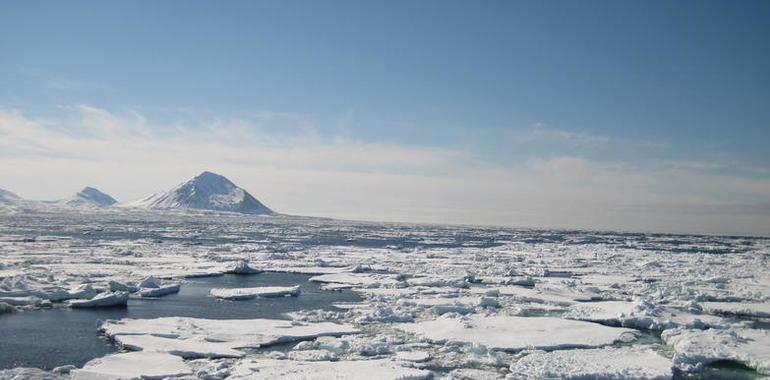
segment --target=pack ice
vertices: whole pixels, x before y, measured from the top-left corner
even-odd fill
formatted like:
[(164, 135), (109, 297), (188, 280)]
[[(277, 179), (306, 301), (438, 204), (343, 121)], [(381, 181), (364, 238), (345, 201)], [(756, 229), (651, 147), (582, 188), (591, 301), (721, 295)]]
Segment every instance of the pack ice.
[[(343, 378), (404, 379), (440, 378), (455, 379), (551, 378), (592, 379), (664, 379), (721, 371), (713, 365), (726, 362), (746, 368), (747, 376), (769, 375), (770, 238), (511, 229), (492, 227), (420, 225), (356, 222), (280, 215), (259, 206), (245, 191), (211, 173), (204, 173), (172, 190), (126, 207), (69, 207), (30, 202), (0, 191), (0, 313), (23, 311), (11, 317), (23, 318), (44, 308), (96, 308), (123, 305), (130, 312), (138, 297), (150, 297), (154, 303), (175, 302), (183, 297), (161, 297), (182, 288), (195, 277), (240, 275), (259, 276), (272, 272), (306, 274), (314, 291), (298, 293), (298, 284), (218, 285), (202, 294), (227, 300), (254, 299), (242, 302), (216, 302), (224, 307), (311, 300), (320, 292), (351, 292), (358, 300), (300, 310), (279, 317), (226, 320), (179, 317), (108, 320), (93, 329), (108, 337), (122, 352), (92, 359), (81, 368), (40, 375), (74, 379), (141, 378), (259, 379), (264, 378)], [(39, 374), (28, 369), (3, 369), (0, 374)]]

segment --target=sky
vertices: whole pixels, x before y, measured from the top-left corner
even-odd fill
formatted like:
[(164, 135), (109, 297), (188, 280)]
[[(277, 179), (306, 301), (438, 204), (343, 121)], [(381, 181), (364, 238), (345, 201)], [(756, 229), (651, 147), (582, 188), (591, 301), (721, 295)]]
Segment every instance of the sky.
[(770, 235), (770, 2), (764, 1), (349, 1), (84, 1), (58, 2), (10, 0), (0, 3), (0, 187), (28, 199), (62, 199), (90, 184), (125, 202), (171, 187), (207, 169), (226, 176), (278, 212), (365, 220), (670, 232)]

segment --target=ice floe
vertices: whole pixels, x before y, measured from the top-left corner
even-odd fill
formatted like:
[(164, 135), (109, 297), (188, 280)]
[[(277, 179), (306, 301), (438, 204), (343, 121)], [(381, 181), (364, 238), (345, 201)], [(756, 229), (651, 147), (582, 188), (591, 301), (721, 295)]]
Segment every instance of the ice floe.
[(660, 380), (671, 379), (673, 375), (671, 361), (654, 350), (645, 347), (639, 348), (624, 347), (620, 348), (609, 347), (596, 349), (582, 349), (546, 352), (536, 352), (525, 356), (511, 365), (507, 380), (542, 379), (583, 379), (606, 380), (622, 379), (629, 380)]
[(218, 298), (233, 300), (241, 300), (250, 299), (258, 297), (271, 297), (298, 296), (300, 293), (300, 286), (279, 287), (275, 286), (271, 287), (238, 288), (215, 288), (210, 290), (211, 295)]
[(340, 361), (331, 362), (327, 361), (304, 361), (261, 359), (243, 360), (231, 370), (229, 379), (236, 380), (280, 379), (295, 380), (305, 379), (328, 380), (351, 380), (365, 378), (371, 380), (414, 380), (429, 379), (433, 376), (429, 371), (399, 366), (398, 364), (389, 360), (374, 360)]
[(705, 366), (715, 362), (724, 361), (732, 361), (740, 363), (765, 375), (770, 375), (770, 331), (765, 330), (738, 328), (725, 329), (692, 330), (684, 329), (674, 329), (664, 331), (661, 336), (664, 342), (672, 347), (675, 352), (674, 364), (677, 368), (689, 372), (698, 372), (703, 370)]
[(276, 344), (310, 339), (322, 336), (332, 336), (358, 333), (357, 329), (352, 326), (327, 322), (315, 323), (303, 323), (284, 320), (258, 319), (218, 320), (177, 317), (150, 319), (127, 319), (105, 322), (101, 327), (103, 333), (128, 348), (139, 350), (149, 349), (174, 353), (187, 357), (226, 357), (239, 356), (234, 350), (240, 348), (257, 348)]
[(0, 370), (0, 380), (61, 380), (61, 378), (56, 375), (37, 368), (26, 368), (21, 367), (17, 368)]
[(86, 308), (111, 307), (126, 306), (129, 298), (128, 293), (122, 292), (106, 292), (97, 295), (88, 300), (75, 300), (69, 301), (69, 307), (74, 308)]
[(352, 285), (358, 285), (370, 287), (377, 287), (387, 285), (395, 285), (398, 281), (397, 276), (392, 274), (370, 273), (333, 273), (316, 276), (311, 278), (310, 281), (326, 283), (332, 283)]
[(720, 314), (744, 317), (753, 317), (770, 318), (770, 303), (757, 303), (735, 302), (705, 302), (701, 304), (704, 312), (715, 314)]
[(633, 341), (636, 337), (635, 330), (605, 326), (593, 323), (546, 317), (484, 316), (472, 316), (466, 319), (456, 318), (439, 318), (435, 320), (397, 325), (398, 329), (414, 333), (429, 340), (440, 342), (452, 341), (481, 344), (491, 349), (507, 351), (519, 351), (525, 349), (535, 349), (552, 350), (585, 347), (599, 347), (622, 341)]
[(564, 316), (566, 318), (596, 322), (612, 326), (619, 326), (650, 330), (663, 330), (678, 327), (703, 328), (717, 326), (724, 326), (726, 322), (721, 318), (705, 314), (694, 314), (686, 311), (663, 307), (645, 300), (634, 302), (617, 301), (589, 302), (572, 305)]
[(180, 357), (161, 352), (151, 351), (143, 351), (110, 355), (92, 360), (85, 364), (83, 368), (71, 371), (71, 380), (97, 380), (130, 379), (159, 379), (186, 375), (191, 374), (192, 370), (186, 362)]
[(229, 267), (225, 269), (224, 273), (235, 274), (246, 275), (253, 274), (257, 274), (263, 272), (260, 270), (252, 267), (245, 261), (238, 261), (238, 262)]

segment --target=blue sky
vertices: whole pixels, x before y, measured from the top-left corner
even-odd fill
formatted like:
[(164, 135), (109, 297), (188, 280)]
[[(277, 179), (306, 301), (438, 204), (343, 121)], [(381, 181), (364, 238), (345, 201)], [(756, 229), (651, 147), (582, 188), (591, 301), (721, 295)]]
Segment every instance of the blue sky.
[[(503, 171), (515, 182), (523, 169), (565, 162), (633, 176), (653, 176), (679, 170), (705, 180), (691, 198), (682, 198), (689, 185), (667, 187), (666, 180), (648, 178), (648, 193), (598, 205), (605, 208), (697, 204), (723, 207), (770, 204), (763, 192), (770, 177), (770, 3), (763, 1), (519, 1), (265, 2), (139, 1), (122, 3), (98, 1), (57, 2), (7, 1), (0, 6), (0, 107), (5, 113), (6, 157), (26, 160), (3, 163), (0, 186), (34, 198), (54, 198), (76, 190), (76, 181), (98, 182), (111, 165), (137, 174), (148, 170), (95, 154), (91, 159), (105, 162), (96, 176), (70, 162), (67, 186), (40, 186), (34, 174), (53, 163), (44, 160), (71, 158), (65, 147), (45, 146), (46, 155), (23, 148), (22, 144), (40, 145), (55, 138), (41, 134), (24, 137), (20, 124), (33, 123), (82, 141), (87, 151), (94, 131), (86, 127), (107, 116), (114, 124), (142, 126), (145, 138), (166, 143), (169, 151), (182, 141), (213, 132), (223, 147), (234, 142), (223, 136), (237, 130), (244, 155), (267, 146), (289, 152), (310, 148), (350, 149), (349, 162), (330, 162), (324, 168), (355, 182), (357, 173), (407, 176), (415, 180), (458, 177), (471, 173)], [(381, 202), (373, 198), (364, 215), (339, 211), (343, 198), (318, 210), (295, 202), (302, 195), (286, 196), (289, 185), (272, 187), (265, 178), (253, 179), (243, 158), (203, 156), (174, 173), (195, 175), (193, 166), (214, 166), (233, 172), (290, 211), (346, 217), (431, 221), (550, 225), (551, 221), (530, 222), (511, 217), (523, 208), (512, 204), (509, 213), (487, 218), (472, 205), (451, 219), (440, 212), (413, 210), (390, 199), (394, 191), (384, 191)], [(653, 220), (638, 225), (617, 221), (636, 218), (630, 213), (624, 218), (569, 222), (568, 226), (636, 228), (657, 230), (689, 225)], [(405, 149), (421, 159), (448, 160), (444, 165), (388, 164), (390, 149)], [(111, 189), (120, 198), (138, 197), (141, 192), (158, 190), (156, 180), (145, 188), (135, 185)], [(466, 201), (456, 193), (434, 206), (435, 210)], [(401, 193), (395, 198), (417, 199), (428, 190), (416, 185), (418, 194)], [(97, 140), (127, 141), (124, 134), (98, 136)], [(371, 146), (384, 147), (382, 160), (357, 159), (379, 153)], [(248, 162), (256, 172), (281, 165)], [(476, 180), (500, 188), (493, 176)], [(705, 232), (723, 231), (717, 219)], [(395, 216), (381, 211), (396, 207), (405, 210)], [(361, 197), (379, 186), (364, 184)], [(579, 178), (560, 186), (584, 186)], [(522, 212), (529, 215), (555, 210), (535, 209)], [(717, 189), (727, 182), (741, 189)], [(568, 195), (552, 195), (571, 205)]]

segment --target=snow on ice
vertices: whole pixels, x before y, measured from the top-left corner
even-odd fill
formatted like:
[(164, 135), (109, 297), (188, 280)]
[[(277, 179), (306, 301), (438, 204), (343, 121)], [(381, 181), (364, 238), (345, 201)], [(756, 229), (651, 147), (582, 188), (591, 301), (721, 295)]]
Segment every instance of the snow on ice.
[[(176, 298), (161, 297), (185, 287), (190, 278), (231, 274), (262, 276), (269, 272), (306, 273), (319, 292), (351, 291), (361, 298), (334, 308), (300, 310), (275, 319), (221, 320), (172, 317), (105, 321), (98, 328), (118, 346), (130, 351), (92, 359), (82, 368), (53, 374), (29, 369), (0, 369), (0, 378), (35, 373), (41, 378), (105, 379), (121, 377), (250, 378), (360, 378), (361, 373), (372, 379), (446, 378), (451, 379), (552, 378), (667, 379), (678, 371), (699, 372), (720, 361), (735, 362), (770, 376), (768, 325), (770, 298), (770, 239), (761, 238), (506, 229), (487, 227), (415, 225), (355, 222), (278, 215), (260, 216), (230, 212), (262, 210), (237, 188), (208, 174), (144, 203), (142, 207), (75, 207), (37, 203), (0, 192), (0, 317), (23, 317), (42, 308), (127, 306), (137, 297), (160, 297), (151, 302), (176, 302)], [(210, 295), (227, 299), (296, 295), (299, 284), (275, 283), (260, 287), (215, 286)], [(272, 302), (298, 302), (315, 296), (305, 291), (297, 298), (262, 300)], [(201, 209), (210, 206), (226, 212)]]

